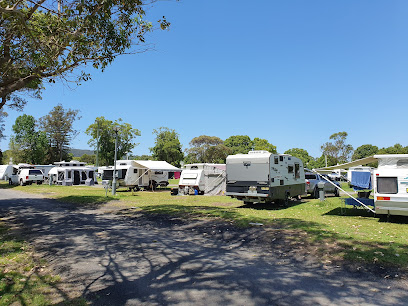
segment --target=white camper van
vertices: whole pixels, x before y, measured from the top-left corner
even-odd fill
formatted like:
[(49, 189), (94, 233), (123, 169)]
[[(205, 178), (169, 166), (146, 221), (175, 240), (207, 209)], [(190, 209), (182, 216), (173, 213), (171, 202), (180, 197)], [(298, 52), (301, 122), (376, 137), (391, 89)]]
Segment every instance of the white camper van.
[(374, 194), (375, 210), (376, 214), (399, 215), (403, 215), (408, 216), (408, 154), (391, 154), (389, 155), (374, 155), (374, 158), (378, 158), (378, 168), (374, 172)]
[(266, 151), (251, 151), (247, 154), (228, 155), (226, 162), (227, 180), (226, 191), (226, 195), (242, 200), (246, 203), (256, 202), (265, 203), (276, 201), (281, 202), (287, 205), (289, 197), (296, 197), (305, 194), (305, 177), (303, 164), (301, 160), (295, 157), (285, 154), (273, 154)]
[(179, 194), (191, 194), (214, 195), (222, 195), (225, 193), (226, 185), (226, 164), (201, 163), (191, 164), (185, 165), (180, 177), (179, 184)]

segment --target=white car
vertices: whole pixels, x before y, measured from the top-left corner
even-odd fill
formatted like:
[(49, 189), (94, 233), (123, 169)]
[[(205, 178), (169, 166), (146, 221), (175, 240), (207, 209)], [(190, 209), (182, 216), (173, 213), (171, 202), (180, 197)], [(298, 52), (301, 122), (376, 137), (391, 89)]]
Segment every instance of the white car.
[(15, 184), (19, 184), (22, 186), (33, 183), (42, 184), (44, 180), (44, 176), (42, 171), (38, 169), (26, 168), (22, 168), (18, 170), (17, 174), (12, 175), (10, 179), (9, 180), (10, 183)]

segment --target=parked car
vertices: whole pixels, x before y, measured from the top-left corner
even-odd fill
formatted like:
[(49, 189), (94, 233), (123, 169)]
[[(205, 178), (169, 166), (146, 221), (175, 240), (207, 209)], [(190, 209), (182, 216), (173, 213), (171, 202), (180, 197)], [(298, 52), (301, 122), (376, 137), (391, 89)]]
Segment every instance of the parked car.
[(19, 184), (22, 186), (33, 183), (42, 184), (44, 181), (44, 175), (42, 171), (38, 169), (34, 169), (30, 167), (24, 167), (19, 168), (16, 174), (11, 175), (9, 182), (12, 184)]
[[(332, 184), (323, 178), (318, 174), (311, 172), (306, 172), (305, 175), (306, 189), (306, 193), (311, 195), (315, 198), (319, 198), (319, 192), (317, 188), (317, 184), (320, 182), (324, 182), (324, 191), (327, 193), (333, 193), (337, 198), (339, 195), (339, 189), (332, 185), (334, 184), (339, 187), (340, 187), (340, 183), (336, 181), (332, 181), (333, 184)], [(330, 179), (329, 177), (326, 178)]]

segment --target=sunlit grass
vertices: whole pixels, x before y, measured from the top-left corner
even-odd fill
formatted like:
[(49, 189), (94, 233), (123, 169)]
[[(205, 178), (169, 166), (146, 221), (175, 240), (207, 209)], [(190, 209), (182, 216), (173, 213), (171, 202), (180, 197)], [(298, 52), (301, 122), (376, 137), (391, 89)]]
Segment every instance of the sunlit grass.
[(341, 209), (344, 204), (340, 198), (330, 197), (323, 202), (318, 200), (306, 199), (287, 208), (282, 208), (271, 205), (258, 205), (244, 206), (243, 202), (223, 196), (171, 196), (169, 191), (143, 191), (132, 193), (120, 188), (114, 198), (110, 193), (105, 198), (105, 190), (101, 188), (78, 186), (60, 186), (34, 185), (14, 188), (18, 190), (40, 194), (63, 201), (91, 207), (101, 205), (113, 200), (118, 205), (131, 208), (127, 213), (131, 214), (140, 211), (155, 213), (173, 214), (181, 217), (196, 218), (220, 218), (233, 221), (237, 226), (248, 226), (254, 222), (281, 229), (293, 229), (308, 233), (308, 243), (317, 244), (325, 256), (342, 258), (371, 263), (392, 264), (404, 268), (408, 268), (408, 218), (402, 217), (394, 217), (392, 222), (388, 222), (361, 209)]

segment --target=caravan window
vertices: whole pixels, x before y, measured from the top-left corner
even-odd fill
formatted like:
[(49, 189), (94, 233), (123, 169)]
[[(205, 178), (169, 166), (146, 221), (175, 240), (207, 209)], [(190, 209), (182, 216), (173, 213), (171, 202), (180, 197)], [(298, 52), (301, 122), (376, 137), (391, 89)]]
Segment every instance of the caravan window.
[(71, 179), (71, 171), (67, 171), (67, 178), (70, 179)]
[(295, 177), (296, 179), (300, 178), (300, 165), (296, 163), (295, 164)]
[(158, 175), (162, 175), (163, 173), (163, 171), (155, 171), (155, 174)]
[(402, 160), (398, 160), (397, 164), (397, 168), (398, 167), (408, 168), (408, 159), (400, 159)]
[(288, 173), (293, 173), (294, 169), (293, 165), (288, 165)]
[(120, 163), (120, 165), (128, 165), (125, 163)]
[(89, 171), (89, 175), (88, 173), (89, 178), (93, 179), (94, 177), (94, 171)]
[(284, 159), (284, 157), (283, 156), (279, 156), (280, 161), (283, 161)]
[(381, 194), (394, 194), (398, 193), (398, 190), (397, 177), (377, 177), (377, 192)]
[(82, 173), (82, 180), (86, 180), (87, 178), (86, 172), (84, 171), (82, 171), (81, 175)]
[(133, 171), (134, 173), (138, 173), (138, 169), (134, 169)]
[(278, 164), (279, 160), (277, 156), (275, 156), (274, 159), (274, 164)]
[(113, 179), (113, 170), (104, 170), (102, 176), (102, 180), (109, 180)]
[(191, 169), (198, 169), (198, 166), (191, 166), (190, 170)]
[(58, 172), (58, 181), (63, 181), (64, 179), (64, 172), (60, 171), (62, 172)]
[(127, 173), (127, 169), (122, 169), (121, 172), (121, 176), (120, 174), (119, 179), (125, 179)]

